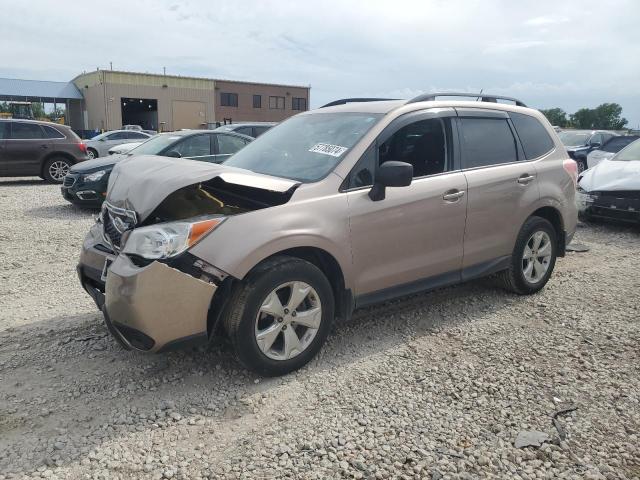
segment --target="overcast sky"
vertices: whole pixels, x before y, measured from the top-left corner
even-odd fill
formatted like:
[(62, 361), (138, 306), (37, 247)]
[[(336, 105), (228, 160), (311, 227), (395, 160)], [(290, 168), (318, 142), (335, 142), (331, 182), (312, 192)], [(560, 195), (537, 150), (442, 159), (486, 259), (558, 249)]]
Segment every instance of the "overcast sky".
[(592, 107), (604, 102), (619, 102), (623, 107), (623, 114), (634, 128), (640, 124), (640, 1), (535, 0), (509, 1), (474, 0), (358, 1), (349, 0), (265, 1), (159, 0), (59, 1), (2, 1), (2, 47), (0, 51), (0, 77), (54, 80), (69, 80), (83, 71), (109, 67), (112, 60), (114, 69), (161, 73), (163, 65), (170, 74), (307, 85), (311, 85), (311, 108), (341, 97), (358, 96), (408, 97), (422, 92), (447, 90), (480, 91), (514, 96), (537, 108), (561, 107), (570, 113), (583, 106)]

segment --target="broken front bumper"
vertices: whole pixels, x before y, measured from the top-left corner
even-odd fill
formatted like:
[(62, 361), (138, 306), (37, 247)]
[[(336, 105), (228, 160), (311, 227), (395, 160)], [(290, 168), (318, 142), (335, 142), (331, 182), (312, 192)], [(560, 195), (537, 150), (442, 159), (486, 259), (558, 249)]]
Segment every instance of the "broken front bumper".
[(635, 223), (640, 223), (640, 192), (631, 191), (591, 192), (583, 192), (576, 192), (576, 202), (579, 212), (585, 216), (603, 218)]
[(206, 342), (208, 338), (207, 326), (208, 312), (217, 286), (194, 277), (162, 263), (155, 261), (144, 267), (135, 266), (126, 255), (119, 255), (111, 265), (107, 276), (103, 311), (107, 325), (110, 331), (123, 346), (141, 351), (158, 352)]
[(81, 285), (93, 299), (99, 309), (101, 309), (104, 303), (104, 298), (105, 284), (103, 275), (106, 262), (112, 262), (115, 258), (115, 254), (102, 238), (102, 228), (100, 224), (96, 222), (92, 227), (84, 240), (77, 269), (77, 271)]

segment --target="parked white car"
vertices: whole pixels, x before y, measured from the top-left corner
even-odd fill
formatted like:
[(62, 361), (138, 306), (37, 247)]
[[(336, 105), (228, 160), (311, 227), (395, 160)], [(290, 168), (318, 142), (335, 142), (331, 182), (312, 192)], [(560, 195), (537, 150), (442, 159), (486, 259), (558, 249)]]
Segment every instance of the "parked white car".
[(640, 138), (640, 136), (616, 136), (618, 137), (613, 137), (604, 143), (601, 147), (590, 152), (587, 156), (587, 162), (588, 168), (594, 168), (600, 161), (612, 158), (617, 153), (631, 143)]
[(106, 156), (111, 148), (115, 147), (122, 144), (137, 141), (141, 142), (151, 138), (152, 135), (141, 131), (123, 130), (112, 131), (106, 132), (84, 142), (87, 147), (87, 154), (90, 159)]

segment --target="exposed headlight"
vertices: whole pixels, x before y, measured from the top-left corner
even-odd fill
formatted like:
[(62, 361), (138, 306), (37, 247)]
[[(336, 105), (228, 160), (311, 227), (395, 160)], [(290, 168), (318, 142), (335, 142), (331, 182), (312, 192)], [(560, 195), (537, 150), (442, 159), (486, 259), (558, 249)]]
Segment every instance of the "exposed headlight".
[(223, 222), (224, 216), (218, 218), (192, 222), (170, 222), (157, 224), (132, 230), (128, 235), (122, 253), (136, 255), (152, 260), (168, 258), (178, 255), (192, 246)]
[(88, 181), (92, 182), (100, 180), (107, 172), (107, 170), (99, 170), (99, 171), (86, 175), (82, 178), (86, 181)]
[(579, 184), (577, 187), (577, 192), (585, 194), (586, 192)]

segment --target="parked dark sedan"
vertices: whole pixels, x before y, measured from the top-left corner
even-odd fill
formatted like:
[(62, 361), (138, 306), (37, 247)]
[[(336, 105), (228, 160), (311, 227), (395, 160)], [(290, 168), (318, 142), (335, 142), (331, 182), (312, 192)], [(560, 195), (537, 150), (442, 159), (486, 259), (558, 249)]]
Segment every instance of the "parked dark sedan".
[(61, 188), (63, 197), (72, 203), (77, 205), (96, 208), (101, 205), (106, 195), (109, 176), (115, 164), (125, 158), (141, 155), (155, 155), (203, 161), (214, 163), (221, 163), (254, 139), (252, 137), (231, 132), (226, 133), (197, 130), (189, 130), (159, 134), (123, 155), (112, 155), (87, 161), (73, 167), (66, 176)]
[(88, 159), (86, 146), (76, 134), (67, 126), (49, 122), (25, 120), (8, 119), (0, 121), (0, 177), (33, 176), (38, 176), (52, 183), (61, 183), (71, 166)]

